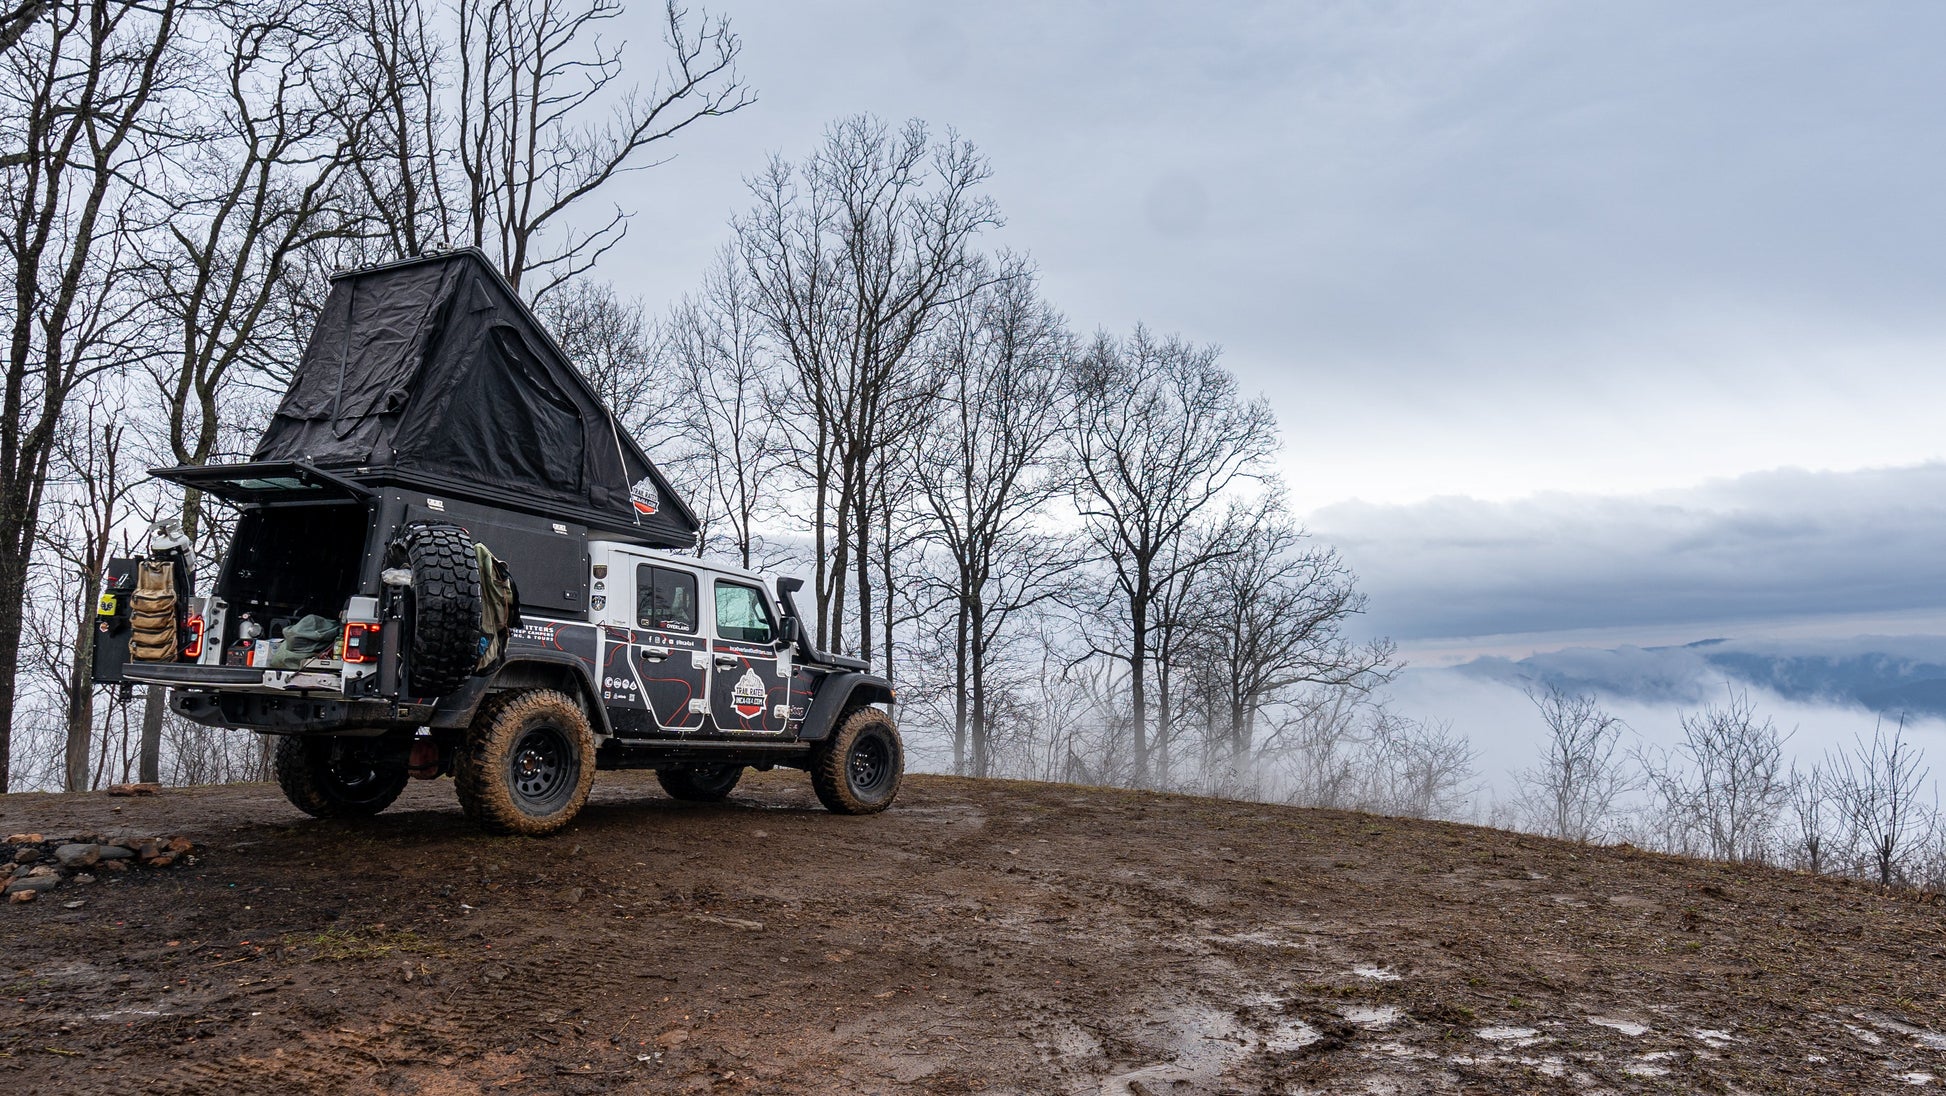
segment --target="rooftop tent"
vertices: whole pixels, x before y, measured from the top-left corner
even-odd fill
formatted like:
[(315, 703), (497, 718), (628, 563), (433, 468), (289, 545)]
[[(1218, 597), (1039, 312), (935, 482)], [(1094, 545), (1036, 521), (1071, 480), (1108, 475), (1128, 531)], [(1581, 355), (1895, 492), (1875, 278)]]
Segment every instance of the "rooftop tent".
[(443, 486), (516, 508), (569, 513), (596, 528), (631, 531), (658, 547), (689, 547), (699, 529), (693, 515), (501, 276), (478, 250), (466, 249), (338, 274), (292, 382), (252, 458), (256, 461), (297, 461), (359, 477), (391, 478)]

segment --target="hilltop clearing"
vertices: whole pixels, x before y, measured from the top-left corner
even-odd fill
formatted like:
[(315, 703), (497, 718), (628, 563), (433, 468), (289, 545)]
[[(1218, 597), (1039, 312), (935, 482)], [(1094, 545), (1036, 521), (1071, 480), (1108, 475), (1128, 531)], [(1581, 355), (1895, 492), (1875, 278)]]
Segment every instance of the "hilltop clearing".
[(262, 784), (167, 791), (159, 797), (0, 796), (0, 834), (171, 833), (195, 842), (189, 863), (64, 882), (29, 903), (0, 907), (0, 1063), (12, 1092), (735, 1092), (997, 1093), (1889, 1091), (1946, 1081), (1946, 906), (1835, 881), (1436, 823), (1070, 786), (915, 777), (887, 815), (848, 819), (819, 810), (801, 773), (748, 778), (726, 806), (696, 806), (664, 798), (650, 774), (602, 774), (591, 806), (567, 832), (548, 840), (488, 838), (465, 823), (445, 785), (416, 783), (392, 811), (363, 824), (312, 822)]

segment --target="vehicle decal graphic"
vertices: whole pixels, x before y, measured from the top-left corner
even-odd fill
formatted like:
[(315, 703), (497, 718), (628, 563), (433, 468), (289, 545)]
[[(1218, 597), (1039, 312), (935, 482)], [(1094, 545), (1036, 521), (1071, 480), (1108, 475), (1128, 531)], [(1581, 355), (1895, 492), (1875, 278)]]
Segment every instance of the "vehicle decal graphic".
[(737, 714), (747, 720), (757, 718), (764, 713), (767, 697), (767, 689), (753, 668), (746, 668), (744, 673), (731, 690), (732, 705)]

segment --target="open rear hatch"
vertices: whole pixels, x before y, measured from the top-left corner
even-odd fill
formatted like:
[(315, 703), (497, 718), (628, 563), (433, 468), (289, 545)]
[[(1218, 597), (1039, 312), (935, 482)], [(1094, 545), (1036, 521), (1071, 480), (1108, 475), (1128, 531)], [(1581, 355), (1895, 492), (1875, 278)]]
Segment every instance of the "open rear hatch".
[(201, 491), (208, 495), (241, 505), (363, 502), (374, 493), (351, 481), (299, 461), (262, 461), (227, 465), (180, 466), (150, 469), (150, 474), (158, 478)]

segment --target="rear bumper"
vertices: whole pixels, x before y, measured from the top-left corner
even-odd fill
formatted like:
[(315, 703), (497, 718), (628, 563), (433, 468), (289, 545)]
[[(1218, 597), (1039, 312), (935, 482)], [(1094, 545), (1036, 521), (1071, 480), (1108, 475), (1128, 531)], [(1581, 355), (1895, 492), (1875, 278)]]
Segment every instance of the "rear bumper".
[(395, 703), (383, 700), (349, 700), (328, 695), (298, 692), (178, 687), (171, 690), (170, 708), (187, 719), (209, 726), (282, 734), (376, 732), (424, 726), (430, 719), (435, 706), (427, 704)]
[(123, 676), (128, 682), (174, 686), (250, 687), (263, 685), (266, 671), (261, 668), (172, 663), (144, 663), (131, 661), (126, 667)]

